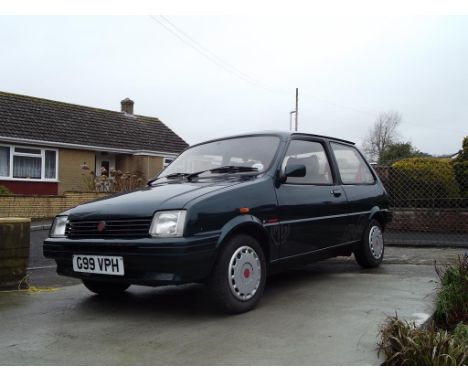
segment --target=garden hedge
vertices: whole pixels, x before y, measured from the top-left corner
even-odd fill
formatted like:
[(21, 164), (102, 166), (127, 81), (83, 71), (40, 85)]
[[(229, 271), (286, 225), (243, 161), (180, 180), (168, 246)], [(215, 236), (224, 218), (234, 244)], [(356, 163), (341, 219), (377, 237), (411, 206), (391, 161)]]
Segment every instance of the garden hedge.
[(436, 208), (443, 208), (458, 207), (460, 195), (459, 187), (457, 182), (451, 160), (446, 158), (417, 157), (404, 159), (394, 163), (391, 168), (389, 191), (395, 207)]
[(468, 137), (464, 137), (462, 149), (457, 157), (453, 162), (453, 166), (456, 178), (459, 185), (460, 191), (460, 196), (463, 198), (468, 198)]

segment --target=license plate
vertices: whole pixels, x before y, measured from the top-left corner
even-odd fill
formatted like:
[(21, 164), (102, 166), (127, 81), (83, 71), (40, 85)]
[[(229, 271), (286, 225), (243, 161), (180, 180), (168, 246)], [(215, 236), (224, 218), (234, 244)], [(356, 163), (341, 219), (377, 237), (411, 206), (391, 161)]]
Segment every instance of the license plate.
[(122, 257), (110, 256), (81, 255), (80, 255), (73, 255), (73, 270), (76, 272), (80, 272), (100, 274), (117, 275), (124, 275), (124, 263)]

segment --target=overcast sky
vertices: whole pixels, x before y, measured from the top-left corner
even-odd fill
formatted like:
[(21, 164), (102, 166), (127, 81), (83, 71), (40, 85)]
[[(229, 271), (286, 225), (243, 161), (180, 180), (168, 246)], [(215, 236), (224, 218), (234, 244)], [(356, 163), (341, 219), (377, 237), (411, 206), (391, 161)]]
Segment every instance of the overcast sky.
[(360, 143), (379, 112), (394, 110), (402, 114), (401, 134), (403, 140), (409, 140), (420, 150), (434, 154), (452, 154), (460, 149), (463, 136), (468, 134), (468, 17), (376, 17), (370, 18), (312, 16), (297, 17), (292, 15), (282, 17), (206, 16), (166, 17), (194, 40), (224, 61), (217, 65), (183, 42), (150, 17), (0, 17), (0, 90), (119, 111), (120, 100), (128, 96), (135, 101), (135, 113), (158, 117), (190, 144), (215, 137), (258, 130), (289, 130), (289, 111), (294, 110), (294, 93), (297, 86), (300, 91), (299, 131), (336, 136)]

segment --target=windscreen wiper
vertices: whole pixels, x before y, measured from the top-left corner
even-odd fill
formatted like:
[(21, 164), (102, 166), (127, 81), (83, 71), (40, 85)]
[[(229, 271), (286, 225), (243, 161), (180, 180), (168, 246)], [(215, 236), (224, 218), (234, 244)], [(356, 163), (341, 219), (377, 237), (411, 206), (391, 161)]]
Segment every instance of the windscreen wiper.
[(256, 168), (248, 166), (234, 166), (230, 165), (232, 166), (225, 166), (209, 169), (204, 171), (209, 171), (215, 173), (226, 173), (245, 172), (258, 171)]
[(220, 166), (222, 167), (218, 167), (197, 172), (191, 174), (187, 176), (187, 179), (192, 179), (190, 178), (195, 177), (205, 172), (218, 173), (230, 173), (245, 172), (249, 172), (258, 171), (256, 168), (247, 166)]
[(191, 175), (191, 173), (187, 173), (175, 172), (177, 173), (173, 173), (160, 177), (155, 177), (151, 179), (146, 184), (150, 186), (152, 183), (153, 182), (161, 178), (166, 178), (168, 179), (180, 177), (186, 177), (190, 175)]
[[(219, 173), (230, 173), (245, 172), (249, 172), (258, 171), (256, 168), (247, 166), (223, 166), (209, 169), (208, 169), (192, 173), (183, 173), (179, 172), (168, 174), (160, 178), (167, 178), (168, 179), (180, 177), (186, 178), (189, 180), (194, 177), (196, 177), (201, 174), (206, 172)], [(154, 180), (160, 179), (159, 176), (148, 181), (147, 185), (151, 185)]]
[(185, 177), (191, 175), (190, 173), (186, 173), (176, 172), (177, 173), (172, 173), (165, 176), (163, 177), (168, 178)]

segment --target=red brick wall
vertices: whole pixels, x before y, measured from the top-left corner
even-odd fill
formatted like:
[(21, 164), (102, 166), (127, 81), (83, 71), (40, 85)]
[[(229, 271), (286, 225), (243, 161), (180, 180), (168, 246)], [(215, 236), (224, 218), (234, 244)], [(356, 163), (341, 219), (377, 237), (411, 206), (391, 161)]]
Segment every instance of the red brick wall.
[(17, 181), (12, 181), (0, 180), (0, 186), (4, 186), (12, 193), (18, 195), (58, 195), (58, 182), (39, 182)]
[(409, 232), (411, 231), (443, 233), (468, 233), (468, 211), (461, 209), (433, 209), (417, 208), (411, 209), (395, 208), (392, 222), (387, 228), (390, 230), (396, 230)]

